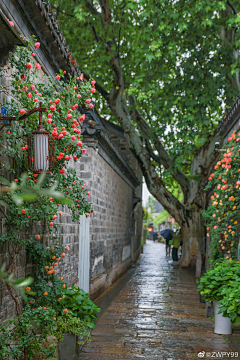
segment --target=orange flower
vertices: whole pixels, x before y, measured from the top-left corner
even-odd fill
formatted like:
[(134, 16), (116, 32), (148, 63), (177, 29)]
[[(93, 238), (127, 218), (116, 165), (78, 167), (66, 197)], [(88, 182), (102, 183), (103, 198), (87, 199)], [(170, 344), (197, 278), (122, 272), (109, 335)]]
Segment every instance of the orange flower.
[(53, 273), (56, 274), (57, 270), (54, 270)]
[(51, 270), (47, 272), (49, 273), (47, 274), (52, 274), (53, 272), (53, 270)]
[(60, 217), (63, 213), (63, 211), (60, 211), (59, 213)]
[(231, 209), (235, 210), (236, 208), (236, 206), (232, 206), (234, 207)]
[(49, 294), (46, 292), (44, 292), (43, 295), (46, 296)]
[(66, 246), (65, 248), (68, 252), (70, 250), (69, 246)]
[(65, 309), (64, 308), (63, 313), (67, 313), (68, 311), (69, 310)]
[(54, 260), (56, 257), (57, 256), (53, 256), (52, 259)]
[(62, 277), (61, 276), (60, 281), (64, 280), (64, 277)]
[(47, 266), (45, 266), (45, 269), (49, 269), (49, 267)]
[(59, 298), (58, 301), (60, 302), (62, 299), (63, 298)]
[(28, 292), (32, 290), (31, 289), (30, 287), (26, 287), (26, 291)]
[(59, 263), (54, 263), (54, 266), (57, 266), (58, 264)]
[(52, 266), (48, 268), (50, 269), (48, 270), (52, 270), (53, 268), (53, 266)]
[(65, 253), (61, 253), (63, 254), (60, 256), (65, 257)]
[(65, 288), (66, 286), (66, 284), (62, 284), (64, 285), (61, 287)]
[(36, 236), (37, 240), (40, 240), (40, 237), (42, 236), (38, 235)]

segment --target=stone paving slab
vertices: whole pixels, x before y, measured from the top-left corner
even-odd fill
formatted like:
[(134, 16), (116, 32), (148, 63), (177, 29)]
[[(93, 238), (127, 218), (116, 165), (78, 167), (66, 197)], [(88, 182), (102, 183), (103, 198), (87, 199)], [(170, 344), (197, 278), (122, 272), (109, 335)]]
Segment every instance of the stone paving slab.
[[(199, 359), (198, 353), (202, 352), (206, 360), (213, 352), (231, 352), (228, 342), (221, 336), (213, 333), (213, 321), (205, 317), (205, 305), (199, 302), (199, 295), (196, 290), (196, 285), (193, 270), (177, 268), (167, 262), (171, 259), (165, 256), (165, 249), (164, 244), (149, 242), (144, 246), (144, 252), (138, 262), (131, 278), (101, 316), (92, 334), (91, 342), (85, 345), (78, 360), (128, 360), (132, 359), (157, 360), (186, 360)], [(224, 359), (229, 359), (229, 355), (220, 357)], [(238, 357), (233, 358), (240, 359), (240, 352)], [(239, 340), (239, 337), (234, 337)]]

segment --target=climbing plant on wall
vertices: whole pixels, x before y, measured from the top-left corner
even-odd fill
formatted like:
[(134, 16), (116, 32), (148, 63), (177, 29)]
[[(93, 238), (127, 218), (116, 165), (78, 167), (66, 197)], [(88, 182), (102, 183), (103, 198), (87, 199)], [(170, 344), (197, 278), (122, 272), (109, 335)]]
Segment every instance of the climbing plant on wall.
[[(11, 81), (9, 97), (12, 99), (3, 105), (10, 115), (16, 117), (13, 128), (3, 131), (0, 141), (1, 172), (19, 185), (22, 178), (21, 174), (25, 174), (25, 186), (38, 189), (40, 182), (43, 189), (55, 185), (54, 189), (64, 195), (74, 221), (78, 220), (81, 213), (87, 216), (93, 211), (87, 198), (90, 193), (79, 178), (73, 165), (87, 150), (82, 143), (81, 128), (80, 124), (86, 116), (80, 113), (78, 109), (83, 103), (90, 108), (92, 107), (91, 96), (94, 91), (94, 82), (83, 82), (62, 70), (54, 79), (44, 74), (41, 70), (41, 65), (35, 62), (35, 54), (31, 52), (30, 47), (31, 42), (27, 40), (28, 44), (27, 48), (18, 48), (16, 52), (11, 54), (8, 66), (2, 70), (1, 76), (11, 73)], [(30, 202), (26, 193), (26, 199), (17, 206), (10, 192), (5, 192), (0, 207), (1, 214), (4, 218), (4, 231), (0, 238), (0, 244), (10, 243), (11, 252), (7, 267), (8, 272), (14, 271), (15, 261), (21, 258), (21, 252), (26, 246), (32, 255), (32, 259), (35, 265), (35, 279), (33, 287), (41, 289), (41, 278), (45, 285), (50, 281), (54, 284), (54, 277), (57, 271), (57, 260), (53, 261), (52, 257), (58, 258), (63, 252), (63, 248), (59, 238), (58, 227), (63, 211), (59, 210), (60, 200), (43, 193)], [(47, 112), (43, 113), (43, 128), (50, 133), (54, 140), (55, 150), (55, 168), (43, 178), (41, 175), (29, 169), (27, 139), (38, 126), (39, 121), (38, 113), (34, 113), (22, 121), (20, 117), (32, 109), (40, 106), (40, 102), (47, 108)], [(8, 286), (11, 294), (16, 304), (18, 316), (21, 312), (21, 302), (12, 288)], [(45, 262), (33, 257), (38, 252)], [(36, 225), (41, 226), (42, 232), (35, 233)], [(49, 267), (54, 266), (53, 271), (45, 269), (44, 265)], [(38, 50), (40, 43), (36, 42), (34, 46)], [(43, 235), (45, 242), (47, 238), (47, 248), (43, 243)], [(22, 190), (17, 190), (16, 195), (20, 194)], [(44, 268), (44, 276), (41, 275)], [(56, 283), (60, 284), (60, 280)]]
[(210, 261), (212, 265), (225, 259), (237, 260), (237, 251), (239, 238), (240, 226), (239, 212), (240, 206), (240, 138), (240, 133), (236, 134), (235, 130), (232, 135), (228, 139), (223, 154), (215, 166), (215, 172), (210, 175), (208, 184), (205, 190), (212, 190), (211, 201), (210, 205), (204, 213), (204, 217), (207, 228), (207, 236), (211, 238), (211, 256)]

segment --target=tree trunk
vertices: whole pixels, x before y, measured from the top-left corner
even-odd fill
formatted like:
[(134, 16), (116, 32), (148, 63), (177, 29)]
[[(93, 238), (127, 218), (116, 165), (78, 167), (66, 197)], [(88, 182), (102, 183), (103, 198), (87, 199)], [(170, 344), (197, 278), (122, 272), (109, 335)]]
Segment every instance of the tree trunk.
[(186, 221), (184, 221), (181, 228), (182, 232), (183, 242), (183, 253), (182, 257), (180, 261), (180, 265), (184, 267), (191, 266), (196, 266), (196, 277), (200, 277), (201, 273), (202, 257), (203, 252), (204, 254), (204, 247), (205, 231), (204, 224), (200, 209), (196, 209), (190, 211)]

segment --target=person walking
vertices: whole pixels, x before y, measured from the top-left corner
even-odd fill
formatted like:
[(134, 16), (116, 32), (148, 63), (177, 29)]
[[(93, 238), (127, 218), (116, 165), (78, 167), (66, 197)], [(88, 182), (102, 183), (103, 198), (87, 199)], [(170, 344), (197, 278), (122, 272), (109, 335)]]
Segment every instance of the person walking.
[(173, 239), (173, 244), (172, 255), (172, 259), (174, 263), (177, 262), (178, 262), (178, 249), (179, 247), (182, 243), (182, 234), (180, 229), (174, 236)]

